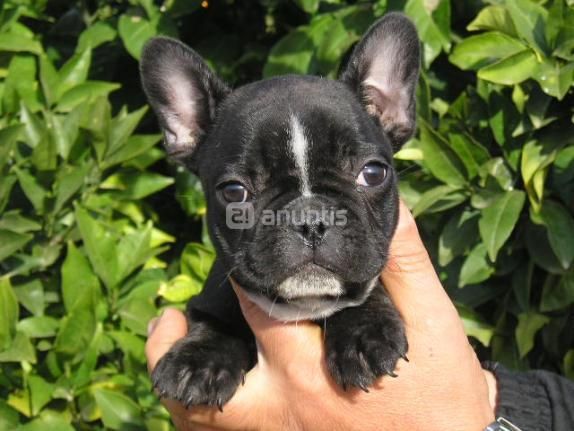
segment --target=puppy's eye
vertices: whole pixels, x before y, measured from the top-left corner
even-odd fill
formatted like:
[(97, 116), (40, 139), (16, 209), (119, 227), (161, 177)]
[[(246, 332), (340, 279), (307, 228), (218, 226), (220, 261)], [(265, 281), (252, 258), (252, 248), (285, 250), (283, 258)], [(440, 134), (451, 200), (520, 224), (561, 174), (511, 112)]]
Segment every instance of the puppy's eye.
[(362, 169), (357, 178), (356, 183), (363, 186), (370, 187), (377, 186), (383, 183), (387, 175), (387, 167), (384, 165), (377, 162), (372, 162), (365, 165)]
[(247, 189), (241, 184), (237, 182), (233, 182), (227, 184), (223, 186), (222, 191), (222, 195), (225, 200), (230, 203), (237, 203), (246, 202), (249, 198), (249, 193)]

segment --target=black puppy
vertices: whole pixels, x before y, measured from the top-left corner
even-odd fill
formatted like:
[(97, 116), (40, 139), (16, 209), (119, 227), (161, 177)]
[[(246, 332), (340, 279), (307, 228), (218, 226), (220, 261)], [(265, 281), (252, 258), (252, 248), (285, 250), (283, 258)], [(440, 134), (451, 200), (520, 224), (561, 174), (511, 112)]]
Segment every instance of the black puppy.
[(187, 405), (222, 405), (232, 397), (245, 374), (256, 363), (255, 339), (242, 317), (237, 300), (227, 279), (231, 275), (254, 302), (278, 320), (310, 319), (324, 325), (328, 367), (334, 380), (344, 388), (357, 387), (365, 389), (383, 374), (394, 376), (395, 365), (408, 349), (402, 321), (379, 280), (398, 218), (397, 176), (393, 166), (393, 153), (412, 135), (415, 125), (415, 91), (420, 63), (419, 40), (413, 24), (404, 16), (392, 12), (373, 25), (355, 49), (338, 81), (308, 76), (284, 76), (260, 81), (232, 90), (213, 74), (194, 50), (171, 38), (154, 38), (145, 47), (140, 68), (144, 89), (164, 131), (165, 145), (170, 156), (182, 162), (200, 177), (207, 198), (209, 230), (218, 255), (203, 292), (188, 303), (189, 333), (164, 356), (153, 372), (153, 383), (163, 397), (176, 399)]

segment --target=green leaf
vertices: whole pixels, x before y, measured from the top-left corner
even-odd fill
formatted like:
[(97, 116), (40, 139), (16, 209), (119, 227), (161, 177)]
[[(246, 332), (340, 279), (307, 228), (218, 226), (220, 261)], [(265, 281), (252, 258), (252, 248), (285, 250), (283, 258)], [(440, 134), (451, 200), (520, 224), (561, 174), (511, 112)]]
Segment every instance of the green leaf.
[(500, 59), (508, 57), (525, 50), (525, 45), (513, 38), (498, 32), (490, 32), (467, 38), (455, 46), (452, 53), (448, 58), (452, 63), (464, 70), (472, 69), (475, 70)]
[(162, 139), (162, 135), (134, 135), (127, 138), (124, 144), (119, 146), (115, 151), (110, 151), (106, 156), (104, 163), (105, 168), (130, 160), (142, 154), (147, 153), (149, 149), (153, 147)]
[(33, 114), (23, 102), (20, 107), (20, 120), (24, 127), (24, 135), (25, 139), (24, 142), (31, 148), (36, 148), (46, 136), (46, 128), (42, 121), (34, 114)]
[(549, 323), (550, 319), (543, 315), (531, 312), (529, 313), (521, 313), (518, 317), (518, 324), (515, 331), (515, 335), (520, 358), (524, 357), (531, 351), (534, 346), (534, 338), (537, 332), (548, 323)]
[(94, 274), (85, 256), (75, 247), (74, 243), (68, 242), (67, 255), (61, 269), (62, 283), (61, 281), (62, 297), (66, 310), (70, 312), (77, 308), (88, 307), (95, 303), (95, 299), (100, 291), (100, 285), (98, 279)]
[(69, 423), (70, 419), (68, 416), (68, 412), (62, 413), (48, 410), (44, 410), (39, 417), (25, 424), (18, 427), (16, 431), (44, 431), (48, 430), (59, 431), (74, 431), (74, 427)]
[(39, 182), (37, 177), (33, 176), (27, 171), (15, 169), (20, 185), (24, 193), (39, 214), (42, 214), (44, 210), (44, 200), (46, 196), (47, 192), (46, 191)]
[(11, 154), (14, 149), (16, 142), (20, 137), (25, 126), (18, 124), (10, 126), (5, 127), (0, 130), (0, 170), (8, 163), (11, 157)]
[(84, 351), (88, 346), (94, 335), (96, 327), (95, 317), (92, 311), (86, 308), (75, 308), (72, 312), (66, 315), (62, 320), (60, 325), (60, 329), (57, 335), (54, 346), (55, 351), (66, 354), (72, 355)]
[(119, 313), (123, 323), (130, 330), (139, 335), (146, 336), (147, 334), (147, 324), (152, 318), (156, 316), (156, 309), (152, 303), (152, 298), (143, 299), (135, 298), (123, 305)]
[(28, 389), (30, 394), (31, 410), (32, 415), (36, 416), (48, 402), (52, 399), (52, 395), (54, 391), (54, 385), (47, 382), (41, 377), (36, 375), (32, 375), (28, 377)]
[(521, 171), (524, 183), (530, 199), (535, 211), (538, 212), (543, 198), (544, 187), (544, 183), (546, 176), (547, 168), (555, 159), (557, 152), (557, 148), (552, 146), (544, 145), (544, 142), (532, 140), (525, 144), (522, 152), (521, 165)]
[(447, 184), (454, 186), (461, 186), (466, 184), (465, 171), (464, 165), (458, 156), (451, 148), (446, 140), (437, 132), (433, 130), (428, 124), (421, 122), (420, 127), (421, 133), (420, 142), (420, 146), (423, 152), (425, 166), (427, 167), (436, 178)]
[(525, 194), (521, 191), (510, 191), (503, 194), (498, 198), (489, 206), (483, 210), (479, 222), (479, 229), (481, 237), (484, 243), (490, 259), (494, 262), (500, 249), (509, 238), (518, 220), (525, 201)]
[(41, 229), (41, 225), (37, 222), (29, 218), (25, 217), (21, 215), (19, 210), (14, 210), (5, 212), (0, 221), (0, 230), (7, 230), (18, 233), (25, 233), (33, 231), (37, 231)]
[(418, 30), (419, 36), (424, 43), (424, 54), (425, 66), (428, 68), (433, 61), (443, 50), (448, 52), (451, 46), (450, 37), (450, 1), (446, 0), (441, 0), (430, 2), (423, 0), (408, 0), (403, 10), (413, 21)]
[(157, 31), (153, 23), (143, 17), (138, 15), (122, 14), (119, 20), (118, 25), (119, 34), (127, 50), (135, 59), (140, 60), (141, 52), (146, 41), (157, 34)]
[(60, 165), (57, 175), (56, 181), (54, 185), (54, 194), (56, 198), (53, 211), (54, 213), (58, 213), (68, 201), (71, 198), (78, 192), (85, 183), (87, 175), (93, 167), (89, 161), (79, 166)]
[(0, 278), (0, 314), (2, 317), (0, 320), (0, 352), (9, 346), (13, 336), (14, 336), (16, 325), (18, 320), (19, 310), (18, 302), (13, 290), (9, 279), (4, 277)]
[(33, 236), (32, 234), (23, 234), (14, 232), (7, 230), (0, 230), (0, 262), (8, 257), (9, 257), (15, 252), (23, 248), (26, 244), (32, 240)]
[(55, 336), (58, 328), (59, 328), (59, 321), (52, 317), (46, 316), (33, 316), (20, 320), (17, 325), (17, 330), (23, 333), (30, 338), (43, 338)]
[(468, 251), (478, 238), (478, 227), (477, 225), (479, 212), (466, 210), (457, 213), (449, 219), (444, 228), (439, 239), (438, 251), (439, 253), (439, 263), (442, 267), (448, 265), (455, 257), (459, 256)]
[(539, 68), (535, 53), (528, 49), (510, 56), (483, 68), (478, 71), (478, 77), (487, 81), (505, 85), (513, 85), (518, 84), (533, 76)]
[(49, 106), (52, 106), (56, 102), (58, 86), (59, 86), (60, 80), (58, 73), (55, 68), (48, 56), (44, 55), (39, 58), (40, 74), (40, 82), (42, 87), (43, 93)]
[(273, 46), (268, 56), (263, 71), (263, 76), (267, 78), (273, 76), (291, 73), (301, 74), (309, 72), (315, 46), (307, 28), (301, 27), (289, 33)]
[(14, 175), (5, 175), (0, 182), (0, 212), (4, 211), (5, 208), (10, 198), (12, 189), (17, 182), (17, 177)]
[(148, 110), (147, 106), (143, 106), (143, 107), (135, 111), (128, 113), (124, 110), (121, 111), (119, 115), (114, 118), (111, 123), (111, 127), (110, 140), (107, 154), (112, 154), (120, 149), (125, 143), (129, 136), (130, 137)]
[(304, 11), (307, 13), (312, 14), (316, 13), (319, 7), (320, 1), (321, 0), (294, 0), (294, 1), (297, 5), (299, 7)]
[(107, 97), (112, 92), (120, 88), (120, 84), (96, 81), (86, 81), (78, 84), (66, 91), (60, 98), (56, 109), (60, 112), (69, 112), (81, 104), (85, 103), (89, 103), (101, 97)]
[(424, 213), (438, 212), (458, 205), (467, 199), (467, 195), (458, 187), (447, 185), (443, 185), (441, 186), (437, 186), (425, 192), (416, 200), (414, 205), (412, 208), (413, 215), (416, 217)]
[(85, 248), (90, 261), (95, 271), (104, 282), (108, 289), (113, 288), (119, 280), (119, 270), (117, 260), (117, 249), (115, 239), (108, 230), (90, 216), (86, 210), (79, 206), (76, 206), (76, 217)]
[(14, 291), (21, 305), (34, 315), (39, 316), (43, 315), (46, 304), (43, 284), (38, 278), (14, 287)]
[(459, 304), (456, 307), (463, 324), (466, 335), (471, 336), (477, 339), (486, 347), (488, 347), (494, 334), (494, 327), (486, 322), (485, 322), (483, 318), (471, 309)]
[(488, 279), (494, 272), (494, 269), (487, 258), (487, 249), (485, 245), (481, 243), (476, 246), (470, 253), (462, 265), (459, 278), (459, 287), (463, 287), (470, 284), (476, 284)]
[(164, 298), (170, 302), (183, 302), (188, 300), (193, 296), (198, 294), (202, 289), (202, 284), (197, 281), (197, 279), (193, 278), (186, 274), (179, 274), (168, 282), (163, 282), (160, 286), (158, 293), (158, 295)]
[(133, 171), (129, 172), (121, 172), (110, 176), (101, 184), (101, 188), (106, 189), (116, 189), (121, 191), (117, 196), (124, 199), (134, 200), (141, 199), (157, 192), (169, 186), (175, 182), (173, 178), (164, 176), (150, 172), (142, 172)]
[(505, 5), (508, 10), (513, 21), (518, 34), (534, 48), (535, 48), (541, 53), (549, 51), (545, 37), (545, 30), (547, 23), (548, 13), (545, 8), (531, 0), (506, 0)]
[(102, 388), (98, 388), (93, 391), (98, 406), (102, 414), (102, 420), (105, 426), (113, 430), (120, 430), (136, 428), (141, 428), (143, 424), (141, 417), (140, 407), (132, 400), (122, 393)]
[(117, 31), (108, 23), (103, 21), (97, 21), (81, 33), (78, 39), (78, 43), (76, 47), (76, 52), (80, 53), (90, 49), (93, 49), (107, 42), (109, 42), (115, 39), (117, 35)]
[(574, 82), (574, 62), (563, 66), (562, 62), (552, 59), (545, 59), (540, 65), (534, 77), (540, 85), (544, 92), (549, 95), (557, 98), (561, 100), (564, 98)]
[(9, 406), (4, 400), (0, 399), (0, 429), (7, 430), (12, 430), (17, 428), (19, 423), (19, 416), (18, 412)]
[(10, 33), (2, 32), (0, 35), (0, 51), (15, 52), (28, 52), (34, 54), (39, 55), (43, 52), (41, 44), (37, 41), (23, 36), (19, 34)]
[(117, 265), (118, 271), (117, 278), (117, 282), (122, 280), (133, 272), (137, 268), (145, 263), (154, 253), (151, 247), (151, 232), (152, 226), (150, 221), (143, 229), (135, 230), (121, 238), (117, 246)]
[(548, 239), (547, 230), (543, 227), (528, 223), (526, 234), (526, 243), (529, 255), (534, 262), (540, 267), (552, 274), (562, 274), (564, 270), (559, 260), (553, 251)]
[(484, 30), (493, 30), (502, 32), (510, 36), (516, 36), (517, 34), (512, 18), (504, 6), (492, 5), (493, 6), (488, 6), (481, 10), (475, 19), (467, 26), (467, 30), (471, 31)]
[(29, 55), (16, 55), (11, 59), (4, 84), (2, 101), (5, 112), (16, 113), (22, 104), (24, 105), (34, 113), (42, 108), (40, 89), (36, 77), (37, 68), (35, 58)]
[(26, 335), (21, 332), (16, 332), (16, 334), (8, 348), (6, 350), (0, 351), (0, 362), (24, 362), (36, 363), (36, 356), (34, 347)]
[(182, 273), (192, 277), (201, 282), (205, 281), (215, 259), (215, 254), (213, 250), (208, 248), (201, 244), (197, 243), (190, 243), (185, 248), (181, 257), (181, 267), (180, 269)]
[(90, 49), (88, 49), (71, 57), (59, 71), (59, 76), (60, 80), (58, 86), (56, 100), (58, 100), (68, 91), (74, 87), (85, 82), (88, 76), (92, 57), (92, 53)]
[(574, 259), (574, 241), (572, 241), (572, 235), (574, 231), (574, 217), (570, 214), (568, 210), (558, 203), (553, 201), (545, 201), (540, 212), (540, 217), (547, 229), (548, 233), (548, 238), (554, 252), (559, 259), (561, 264), (564, 269), (568, 269)]
[(552, 283), (546, 283), (543, 288), (540, 306), (540, 311), (546, 312), (558, 310), (566, 308), (574, 303), (574, 270), (570, 269), (558, 282)]

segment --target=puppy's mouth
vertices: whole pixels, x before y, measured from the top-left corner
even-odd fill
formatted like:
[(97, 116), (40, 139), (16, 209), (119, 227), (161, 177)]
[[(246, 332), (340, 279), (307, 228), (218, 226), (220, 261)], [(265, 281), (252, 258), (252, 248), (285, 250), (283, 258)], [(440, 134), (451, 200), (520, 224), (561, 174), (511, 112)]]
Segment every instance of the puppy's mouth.
[(357, 298), (349, 298), (342, 279), (334, 273), (317, 264), (307, 264), (296, 273), (283, 281), (274, 289), (274, 296), (246, 292), (249, 298), (272, 317), (282, 321), (315, 320), (327, 317), (344, 308), (360, 305), (368, 295), (376, 283), (376, 278), (368, 283), (362, 295)]
[(303, 303), (306, 301), (331, 300), (335, 300), (345, 293), (342, 280), (335, 274), (329, 270), (314, 263), (310, 263), (305, 265), (293, 275), (287, 278), (276, 287), (276, 291), (277, 299), (289, 303), (294, 302)]

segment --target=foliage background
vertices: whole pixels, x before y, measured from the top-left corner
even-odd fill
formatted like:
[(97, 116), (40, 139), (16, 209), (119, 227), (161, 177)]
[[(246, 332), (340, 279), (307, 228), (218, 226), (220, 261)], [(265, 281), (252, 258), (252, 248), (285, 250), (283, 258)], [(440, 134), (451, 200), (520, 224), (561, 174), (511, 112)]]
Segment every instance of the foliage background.
[(5, 0), (0, 5), (0, 430), (168, 430), (170, 421), (154, 396), (147, 378), (143, 351), (147, 321), (169, 303), (179, 305), (199, 290), (214, 256), (203, 226), (204, 202), (196, 178), (166, 162), (153, 116), (147, 110), (138, 79), (137, 60), (144, 41), (157, 33), (177, 36), (199, 51), (217, 72), (234, 85), (282, 73), (311, 73), (334, 77), (342, 59), (372, 21), (387, 10), (403, 10), (415, 21), (424, 44), (424, 69), (419, 88), (419, 134), (397, 154), (403, 197), (412, 209), (447, 290), (454, 299), (478, 353), (517, 369), (545, 368), (574, 378), (574, 103), (574, 2), (570, 0), (393, 0), (375, 2), (336, 0), (187, 1), (183, 0)]

